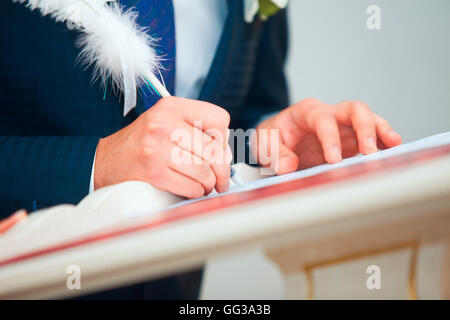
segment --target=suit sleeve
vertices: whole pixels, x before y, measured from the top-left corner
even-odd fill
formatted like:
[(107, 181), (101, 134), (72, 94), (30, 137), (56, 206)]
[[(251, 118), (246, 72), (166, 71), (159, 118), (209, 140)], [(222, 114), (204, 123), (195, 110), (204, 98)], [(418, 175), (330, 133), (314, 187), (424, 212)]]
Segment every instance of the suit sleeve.
[(239, 127), (244, 128), (250, 128), (256, 125), (261, 116), (279, 111), (288, 106), (289, 102), (287, 81), (284, 70), (287, 53), (288, 32), (287, 17), (287, 10), (282, 10), (264, 23), (260, 44), (258, 50), (256, 64), (254, 71), (252, 83), (242, 112), (239, 116), (240, 120)]
[(99, 137), (37, 136), (30, 137), (14, 136), (0, 136), (0, 178), (2, 182), (0, 186), (0, 218), (8, 215), (21, 208), (25, 208), (29, 211), (62, 203), (69, 203), (76, 204), (88, 193), (93, 160)]

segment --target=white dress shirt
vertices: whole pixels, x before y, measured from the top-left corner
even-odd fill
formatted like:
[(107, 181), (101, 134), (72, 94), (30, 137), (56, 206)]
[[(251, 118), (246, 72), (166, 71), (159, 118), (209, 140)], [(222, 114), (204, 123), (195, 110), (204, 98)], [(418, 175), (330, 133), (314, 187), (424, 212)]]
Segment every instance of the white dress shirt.
[(226, 18), (228, 13), (228, 9), (226, 0), (173, 0), (175, 15), (176, 43), (176, 63), (175, 96), (193, 99), (198, 98), (209, 71), (221, 36)]
[[(175, 96), (193, 99), (198, 98), (209, 71), (220, 39), (228, 12), (226, 0), (173, 0), (175, 19), (176, 53)], [(91, 175), (89, 193), (94, 192), (94, 177), (95, 155)]]

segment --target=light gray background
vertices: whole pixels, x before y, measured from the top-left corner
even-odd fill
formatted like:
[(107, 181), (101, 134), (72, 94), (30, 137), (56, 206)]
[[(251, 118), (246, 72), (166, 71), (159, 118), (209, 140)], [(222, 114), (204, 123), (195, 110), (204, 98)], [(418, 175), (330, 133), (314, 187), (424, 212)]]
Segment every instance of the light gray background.
[[(393, 127), (408, 141), (450, 130), (450, 0), (291, 0), (289, 9), (290, 27), (290, 53), (286, 70), (290, 81), (291, 98), (293, 102), (308, 97), (316, 97), (330, 104), (350, 99), (365, 101), (378, 113), (388, 119)], [(221, 257), (209, 264), (205, 275), (202, 298), (281, 298), (283, 287), (280, 276), (276, 269), (262, 257), (260, 247), (234, 255)], [(366, 10), (371, 3), (381, 7), (381, 30), (371, 31), (366, 27), (367, 14)], [(348, 293), (338, 278), (347, 271), (335, 267), (331, 274), (337, 283), (329, 282), (328, 286), (332, 291), (337, 288), (341, 289), (332, 296), (344, 298)], [(405, 268), (400, 257), (393, 257), (384, 261), (385, 268)], [(429, 248), (423, 256), (432, 257), (423, 261), (435, 261), (437, 249)], [(362, 265), (355, 270), (365, 270)], [(364, 296), (368, 290), (359, 292)], [(299, 286), (305, 281), (300, 279)]]
[[(289, 62), (286, 69), (289, 76), (292, 102), (310, 96), (318, 98), (328, 103), (335, 103), (348, 99), (365, 101), (378, 113), (387, 118), (395, 129), (408, 141), (440, 132), (450, 130), (450, 0), (378, 0), (374, 1), (358, 0), (290, 0), (290, 51)], [(367, 15), (366, 10), (370, 4), (378, 5), (381, 10), (381, 30), (371, 31), (366, 26)]]

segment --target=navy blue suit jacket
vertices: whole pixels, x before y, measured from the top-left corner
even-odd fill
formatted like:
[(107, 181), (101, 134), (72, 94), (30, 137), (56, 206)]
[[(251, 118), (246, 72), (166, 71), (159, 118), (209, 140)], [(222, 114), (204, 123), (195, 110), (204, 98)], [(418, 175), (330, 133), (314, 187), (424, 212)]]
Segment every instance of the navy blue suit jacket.
[[(63, 203), (77, 203), (88, 193), (92, 164), (98, 139), (107, 136), (129, 124), (143, 111), (142, 101), (138, 101), (138, 106), (126, 117), (122, 116), (123, 98), (116, 96), (109, 89), (105, 97), (100, 85), (91, 81), (92, 71), (74, 63), (80, 51), (74, 44), (78, 32), (69, 30), (64, 23), (57, 23), (49, 17), (43, 17), (36, 11), (32, 12), (23, 5), (4, 0), (0, 4), (1, 19), (0, 24), (0, 218), (5, 216), (20, 208), (31, 210)], [(286, 25), (286, 12), (282, 11), (264, 23), (258, 20), (251, 24), (245, 23), (243, 17), (242, 0), (229, 0), (229, 15), (209, 74), (200, 95), (200, 100), (208, 101), (225, 108), (231, 113), (231, 128), (248, 128), (262, 115), (285, 107), (288, 103), (286, 83), (283, 70), (286, 53), (287, 30)]]
[[(123, 117), (123, 97), (115, 96), (109, 89), (105, 97), (99, 84), (91, 81), (92, 71), (74, 63), (80, 51), (74, 44), (78, 33), (74, 30), (69, 30), (64, 23), (57, 23), (49, 17), (42, 17), (39, 12), (30, 10), (23, 5), (7, 0), (1, 0), (0, 5), (0, 117), (0, 219), (21, 208), (25, 208), (29, 211), (62, 203), (77, 203), (88, 194), (92, 165), (98, 140), (115, 132), (131, 123), (144, 109), (141, 100), (131, 113)], [(287, 48), (287, 32), (286, 11), (281, 11), (264, 23), (257, 18), (252, 24), (245, 23), (243, 16), (243, 0), (229, 0), (229, 13), (213, 63), (199, 99), (213, 103), (227, 109), (231, 116), (231, 128), (249, 128), (262, 115), (286, 107), (288, 103), (286, 80), (283, 71)]]

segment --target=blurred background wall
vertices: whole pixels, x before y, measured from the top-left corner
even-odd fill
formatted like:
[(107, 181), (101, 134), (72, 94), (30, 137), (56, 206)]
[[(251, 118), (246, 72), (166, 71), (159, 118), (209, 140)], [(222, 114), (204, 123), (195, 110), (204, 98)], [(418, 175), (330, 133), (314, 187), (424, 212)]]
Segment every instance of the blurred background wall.
[[(348, 99), (365, 101), (378, 113), (389, 119), (393, 127), (409, 141), (440, 132), (450, 130), (450, 0), (291, 0), (289, 9), (290, 25), (290, 51), (289, 60), (286, 70), (290, 81), (292, 102), (310, 96), (318, 98), (328, 103), (335, 103)], [(375, 4), (381, 9), (381, 30), (369, 30), (365, 24), (369, 15), (365, 12), (369, 6)]]
[[(289, 5), (290, 31), (290, 50), (286, 71), (289, 79), (292, 102), (308, 97), (315, 97), (331, 104), (350, 99), (365, 101), (375, 111), (389, 120), (394, 129), (401, 134), (406, 142), (437, 133), (450, 130), (450, 0), (291, 0)], [(280, 275), (275, 267), (263, 257), (262, 248), (247, 248), (240, 253), (220, 257), (210, 262), (206, 270), (202, 292), (202, 298), (262, 298), (281, 299), (284, 288)], [(404, 298), (404, 281), (395, 282), (392, 278), (387, 289), (380, 292), (370, 292), (359, 284), (365, 281), (365, 269), (368, 262), (382, 264), (382, 269), (403, 272), (407, 269), (407, 253), (400, 252), (386, 257), (376, 257), (377, 261), (364, 261), (353, 263), (349, 266), (335, 267), (320, 271), (324, 280), (318, 292), (318, 298), (348, 298), (352, 297), (375, 298)], [(439, 298), (439, 293), (432, 290), (430, 286), (438, 281), (439, 267), (443, 250), (442, 246), (426, 247), (420, 253), (419, 260), (421, 277), (419, 291), (426, 292), (428, 298)], [(366, 24), (369, 15), (366, 11), (370, 5), (377, 5), (381, 11), (381, 30), (369, 30)], [(297, 280), (300, 292), (305, 291), (305, 280), (300, 274)], [(349, 280), (356, 277), (362, 281), (345, 281), (345, 274)]]

